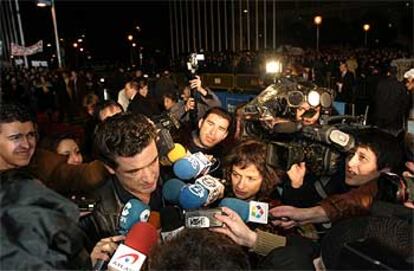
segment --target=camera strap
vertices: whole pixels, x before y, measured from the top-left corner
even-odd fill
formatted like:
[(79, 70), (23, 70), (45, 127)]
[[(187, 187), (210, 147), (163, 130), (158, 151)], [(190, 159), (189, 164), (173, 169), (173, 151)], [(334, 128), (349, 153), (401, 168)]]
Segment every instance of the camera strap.
[(324, 188), (327, 184), (329, 182), (330, 178), (329, 176), (322, 176), (322, 177), (314, 182), (314, 186), (319, 196), (323, 199), (327, 198), (328, 195), (326, 193)]

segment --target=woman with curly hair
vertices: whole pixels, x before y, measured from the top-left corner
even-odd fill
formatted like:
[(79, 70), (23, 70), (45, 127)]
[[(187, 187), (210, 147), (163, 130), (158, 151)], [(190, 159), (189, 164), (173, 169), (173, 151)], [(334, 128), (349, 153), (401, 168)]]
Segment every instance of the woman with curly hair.
[(224, 159), (223, 166), (226, 179), (228, 182), (226, 190), (228, 196), (232, 196), (244, 200), (252, 200), (267, 201), (270, 195), (279, 183), (280, 181), (276, 169), (266, 164), (266, 144), (255, 139), (248, 139), (239, 142), (226, 156)]

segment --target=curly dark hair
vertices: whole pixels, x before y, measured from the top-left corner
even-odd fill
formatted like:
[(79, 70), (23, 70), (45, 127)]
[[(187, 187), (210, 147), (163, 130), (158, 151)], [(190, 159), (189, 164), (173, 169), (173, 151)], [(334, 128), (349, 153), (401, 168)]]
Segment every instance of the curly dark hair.
[(266, 163), (266, 157), (267, 147), (265, 143), (255, 139), (246, 139), (237, 143), (235, 147), (231, 149), (229, 153), (225, 157), (223, 163), (224, 174), (227, 181), (228, 191), (232, 191), (231, 186), (231, 181), (232, 167), (237, 166), (243, 169), (253, 164), (261, 174), (263, 178), (263, 181), (259, 191), (255, 198), (258, 200), (262, 200), (268, 198), (280, 181), (277, 171)]
[(149, 270), (250, 270), (250, 263), (247, 255), (240, 246), (236, 244), (230, 239), (224, 235), (206, 230), (190, 230), (186, 229), (173, 239), (161, 245), (154, 247), (149, 257)]
[(21, 104), (17, 103), (1, 103), (0, 106), (0, 124), (7, 123), (9, 123), (17, 121), (22, 122), (26, 122), (30, 121), (34, 123), (35, 123), (35, 118), (34, 113), (30, 111), (27, 107)]
[(141, 152), (145, 148), (154, 140), (156, 139), (156, 131), (154, 125), (150, 122), (148, 118), (140, 114), (120, 113), (99, 124), (95, 134), (95, 146), (99, 159), (107, 165), (114, 169), (118, 166), (115, 160), (115, 158), (119, 156), (126, 157), (131, 157)]

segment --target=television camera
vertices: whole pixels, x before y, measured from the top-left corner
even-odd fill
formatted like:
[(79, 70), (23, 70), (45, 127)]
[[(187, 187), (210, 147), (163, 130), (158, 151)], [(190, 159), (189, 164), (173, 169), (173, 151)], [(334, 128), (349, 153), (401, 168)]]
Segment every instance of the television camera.
[[(315, 84), (295, 77), (280, 77), (251, 101), (242, 107), (239, 112), (241, 119), (241, 136), (258, 137), (268, 143), (267, 154), (267, 164), (288, 171), (293, 164), (305, 161), (307, 169), (317, 176), (334, 174), (338, 169), (346, 153), (354, 147), (355, 143), (353, 133), (363, 125), (363, 118), (348, 116), (332, 116), (334, 95), (333, 91), (327, 88), (319, 87)], [(304, 126), (296, 119), (296, 112), (306, 101), (311, 107), (301, 116), (311, 118), (317, 113), (320, 114), (317, 125)], [(273, 121), (272, 125), (267, 124), (269, 119)]]

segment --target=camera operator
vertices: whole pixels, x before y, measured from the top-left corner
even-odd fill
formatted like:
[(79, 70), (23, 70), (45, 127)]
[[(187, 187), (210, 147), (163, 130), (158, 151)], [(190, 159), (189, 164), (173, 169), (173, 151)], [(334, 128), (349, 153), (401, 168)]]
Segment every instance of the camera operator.
[(298, 208), (291, 206), (281, 206), (271, 209), (270, 213), (275, 216), (282, 216), (291, 218), (289, 222), (274, 222), (284, 228), (289, 228), (310, 223), (317, 223), (334, 222), (352, 216), (367, 214), (369, 211), (374, 199), (378, 192), (377, 180), (381, 173), (400, 170), (402, 162), (402, 150), (398, 148), (399, 144), (396, 138), (379, 130), (370, 128), (372, 129), (361, 130), (357, 137), (358, 141), (354, 153), (348, 157), (344, 181), (348, 187), (349, 191), (345, 193), (329, 196), (323, 200), (316, 206), (305, 208)]
[[(163, 101), (165, 109), (171, 113), (176, 119), (183, 123), (187, 123), (191, 121), (190, 116), (192, 112), (196, 113), (196, 121), (200, 120), (209, 108), (216, 107), (221, 107), (221, 102), (219, 99), (210, 88), (202, 86), (202, 82), (199, 76), (197, 74), (195, 78), (189, 81), (189, 85), (185, 87), (182, 91), (181, 96), (182, 100), (178, 100), (176, 96), (169, 93), (163, 95)], [(192, 90), (195, 90), (196, 94), (193, 98)]]

